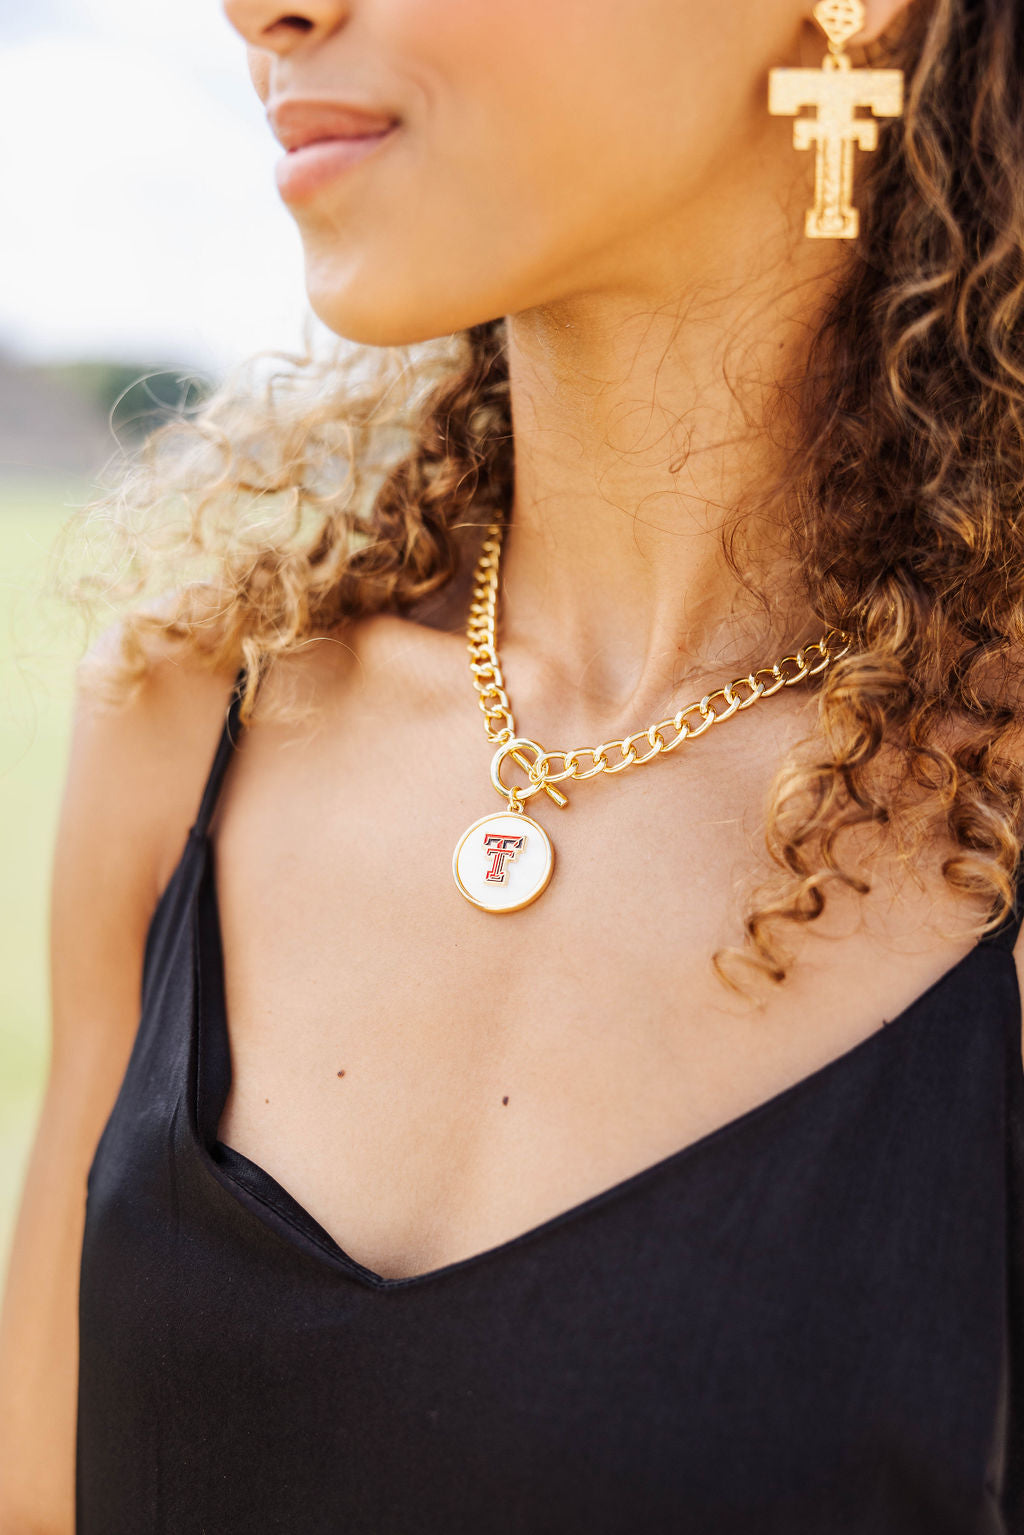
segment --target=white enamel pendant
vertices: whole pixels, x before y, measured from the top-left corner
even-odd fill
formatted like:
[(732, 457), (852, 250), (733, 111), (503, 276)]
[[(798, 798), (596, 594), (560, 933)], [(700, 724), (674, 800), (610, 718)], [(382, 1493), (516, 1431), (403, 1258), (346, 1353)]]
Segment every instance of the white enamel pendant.
[(453, 874), (460, 893), (472, 904), (484, 910), (501, 913), (516, 911), (534, 901), (545, 889), (551, 877), (554, 861), (553, 845), (543, 827), (525, 813), (505, 810), (484, 817), (473, 823), (462, 835), (453, 853)]

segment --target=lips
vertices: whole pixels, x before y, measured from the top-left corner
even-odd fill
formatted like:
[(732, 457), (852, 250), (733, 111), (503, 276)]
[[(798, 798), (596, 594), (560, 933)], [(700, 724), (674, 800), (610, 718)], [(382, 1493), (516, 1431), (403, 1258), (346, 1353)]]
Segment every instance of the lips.
[(376, 158), (382, 147), (395, 136), (400, 121), (393, 113), (347, 103), (301, 100), (297, 98), (278, 98), (269, 103), (267, 116), (273, 131), (286, 151), (274, 170), (279, 193), (289, 204), (305, 203), (336, 187), (343, 174), (367, 159)]
[(288, 152), (301, 150), (312, 144), (328, 141), (376, 137), (388, 131), (399, 121), (395, 114), (345, 103), (304, 101), (296, 98), (279, 98), (268, 105), (267, 112), (268, 120), (275, 136)]

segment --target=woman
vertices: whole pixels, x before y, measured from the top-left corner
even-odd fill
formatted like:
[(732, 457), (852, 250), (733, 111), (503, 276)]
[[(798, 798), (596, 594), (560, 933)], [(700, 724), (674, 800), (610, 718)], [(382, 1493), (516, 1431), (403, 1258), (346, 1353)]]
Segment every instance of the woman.
[[(349, 348), (321, 369), (297, 364), (157, 438), (114, 502), (114, 513), (184, 505), (181, 557), (159, 603), (135, 595), (83, 663), (53, 884), (54, 1057), (10, 1272), (3, 1351), (4, 1530), (103, 1532), (677, 1532), (987, 1532), (1024, 1530), (1024, 1113), (1016, 878), (1022, 841), (1024, 110), (1024, 22), (1013, 0), (746, 0), (736, 4), (425, 0), (227, 0), (284, 154), (278, 186), (303, 238), (312, 306)], [(155, 564), (131, 545), (139, 584)]]

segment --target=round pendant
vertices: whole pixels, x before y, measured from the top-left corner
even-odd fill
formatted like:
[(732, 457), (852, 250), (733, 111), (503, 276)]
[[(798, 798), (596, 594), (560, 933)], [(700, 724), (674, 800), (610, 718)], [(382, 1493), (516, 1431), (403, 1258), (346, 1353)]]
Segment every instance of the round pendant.
[(529, 816), (518, 812), (500, 811), (474, 822), (463, 834), (456, 846), (453, 857), (453, 874), (460, 893), (475, 906), (492, 912), (513, 912), (529, 904), (543, 892), (551, 877), (554, 861), (553, 845), (543, 827)]

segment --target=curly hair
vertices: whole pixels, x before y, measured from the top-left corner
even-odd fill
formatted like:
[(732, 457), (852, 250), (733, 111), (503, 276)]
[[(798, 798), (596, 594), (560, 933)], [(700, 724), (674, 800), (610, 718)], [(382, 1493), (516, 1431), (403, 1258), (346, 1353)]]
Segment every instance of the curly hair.
[[(797, 402), (798, 430), (783, 476), (793, 557), (813, 613), (854, 640), (820, 686), (813, 747), (782, 762), (765, 805), (767, 846), (778, 875), (751, 896), (741, 944), (713, 956), (720, 977), (735, 986), (733, 959), (780, 983), (792, 961), (784, 936), (821, 917), (830, 881), (864, 893), (870, 881), (840, 855), (846, 832), (877, 826), (907, 858), (925, 835), (940, 836), (943, 878), (957, 895), (987, 900), (978, 934), (1000, 922), (1013, 902), (1013, 875), (1021, 847), (1024, 785), (1015, 746), (1024, 710), (1018, 703), (1024, 617), (1024, 330), (1024, 12), (1015, 0), (940, 0), (910, 8), (884, 59), (906, 71), (905, 115), (881, 128), (879, 149), (859, 169), (860, 234), (814, 334)], [(261, 677), (275, 658), (374, 611), (400, 612), (449, 581), (459, 568), (461, 530), (509, 517), (515, 471), (503, 318), (433, 342), (383, 349), (342, 346), (329, 359), (277, 356), (274, 371), (228, 381), (199, 411), (159, 429), (105, 495), (65, 526), (55, 557), (78, 530), (107, 533), (111, 565), (62, 580), (74, 604), (125, 604), (118, 655), (101, 686), (125, 697), (146, 669), (148, 633), (174, 637), (212, 666), (245, 663), (248, 674), (241, 719), (248, 720)], [(204, 573), (149, 601), (146, 587), (169, 560), (177, 576), (194, 560)]]

